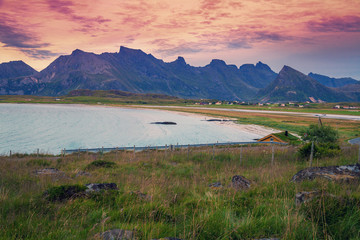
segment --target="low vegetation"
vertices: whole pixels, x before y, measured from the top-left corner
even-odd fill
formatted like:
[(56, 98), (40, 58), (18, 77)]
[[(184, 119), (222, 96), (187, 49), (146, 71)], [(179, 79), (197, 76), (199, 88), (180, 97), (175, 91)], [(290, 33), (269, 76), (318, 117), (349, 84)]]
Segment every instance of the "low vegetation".
[[(135, 153), (122, 151), (106, 153), (77, 153), (64, 156), (24, 156), (0, 157), (0, 239), (91, 239), (98, 233), (111, 229), (121, 229), (134, 231), (139, 239), (153, 239), (169, 237), (184, 239), (250, 239), (269, 238), (292, 239), (360, 239), (360, 186), (358, 182), (336, 182), (319, 179), (297, 183), (289, 181), (294, 174), (308, 166), (308, 162), (298, 159), (298, 146), (275, 146), (274, 163), (271, 163), (272, 153), (272, 146), (259, 146), (227, 147), (215, 149), (209, 148), (179, 149), (172, 151), (145, 151)], [(343, 145), (339, 155), (317, 159), (313, 162), (313, 166), (326, 166), (356, 164), (358, 156), (358, 147)], [(118, 190), (102, 191), (88, 197), (71, 197), (84, 191), (84, 186), (89, 183), (116, 183)], [(332, 198), (320, 198), (299, 206), (295, 205), (295, 195), (298, 191), (324, 191)], [(231, 188), (231, 178), (236, 175), (244, 176), (251, 181), (251, 187), (245, 191)], [(87, 167), (98, 160), (116, 163), (117, 168)], [(45, 168), (58, 169), (51, 174), (40, 175), (38, 170)]]

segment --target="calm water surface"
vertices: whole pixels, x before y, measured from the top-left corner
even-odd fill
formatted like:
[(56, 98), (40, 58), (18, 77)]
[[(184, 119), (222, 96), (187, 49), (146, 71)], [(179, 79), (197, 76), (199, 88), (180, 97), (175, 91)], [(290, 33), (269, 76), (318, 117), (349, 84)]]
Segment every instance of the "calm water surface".
[[(261, 136), (244, 132), (235, 128), (205, 121), (201, 118), (157, 110), (130, 109), (122, 108), (74, 105), (26, 104), (0, 104), (0, 155), (8, 154), (10, 150), (14, 152), (27, 153), (33, 153), (39, 148), (42, 153), (59, 154), (62, 148), (70, 149), (108, 147), (152, 146), (170, 144), (191, 144), (236, 141), (250, 141)], [(155, 125), (149, 123), (158, 121), (173, 121), (178, 125)]]

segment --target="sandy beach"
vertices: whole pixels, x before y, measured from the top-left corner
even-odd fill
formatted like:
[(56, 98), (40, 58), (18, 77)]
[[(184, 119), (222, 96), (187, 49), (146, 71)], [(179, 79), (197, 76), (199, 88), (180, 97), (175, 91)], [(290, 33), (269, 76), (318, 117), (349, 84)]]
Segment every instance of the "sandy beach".
[[(265, 136), (272, 133), (282, 132), (279, 130), (262, 126), (253, 124), (239, 124), (235, 122), (233, 122), (237, 120), (235, 118), (217, 117), (209, 116), (200, 114), (184, 112), (167, 110), (161, 109), (156, 108), (156, 110), (164, 111), (186, 116), (197, 118), (199, 118), (205, 121), (209, 119), (214, 119), (225, 120), (227, 121), (214, 121), (214, 123), (220, 125), (225, 126), (231, 128), (235, 128), (241, 131), (243, 131), (249, 133), (257, 134), (261, 136)], [(135, 108), (139, 109), (139, 107), (135, 107)]]

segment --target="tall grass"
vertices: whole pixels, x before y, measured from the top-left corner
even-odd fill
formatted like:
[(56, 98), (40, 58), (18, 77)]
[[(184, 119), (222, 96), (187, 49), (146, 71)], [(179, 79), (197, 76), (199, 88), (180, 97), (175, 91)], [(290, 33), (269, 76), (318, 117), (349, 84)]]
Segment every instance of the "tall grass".
[[(189, 153), (186, 149), (174, 151), (147, 151), (136, 153), (121, 151), (102, 154), (86, 153), (68, 155), (64, 157), (44, 156), (0, 157), (0, 239), (90, 239), (97, 233), (110, 229), (117, 228), (136, 231), (139, 239), (149, 239), (165, 237), (177, 237), (183, 239), (248, 239), (277, 237), (283, 239), (342, 239), (355, 239), (359, 238), (360, 211), (359, 207), (360, 191), (359, 184), (329, 182), (324, 180), (308, 181), (296, 184), (289, 181), (296, 172), (307, 167), (308, 163), (297, 159), (296, 147), (288, 146), (275, 146), (275, 163), (271, 164), (271, 146), (249, 146), (242, 149), (242, 156), (240, 162), (240, 148), (230, 147), (215, 149), (214, 154), (211, 148), (193, 148)], [(82, 185), (96, 182), (113, 182), (118, 185), (119, 191), (110, 191), (63, 201), (49, 201), (42, 193), (55, 186)], [(298, 191), (320, 190), (338, 197), (330, 200), (329, 204), (318, 200), (308, 205), (296, 206), (294, 198)], [(317, 160), (314, 165), (321, 166), (357, 163), (357, 149), (352, 147), (343, 147), (341, 156)], [(243, 175), (252, 182), (250, 190), (241, 191), (231, 188), (231, 180), (233, 175)], [(54, 166), (64, 173), (65, 177), (35, 175), (35, 170)], [(115, 162), (116, 168), (90, 167), (94, 161)], [(221, 182), (222, 188), (209, 188), (210, 183)], [(87, 171), (90, 175), (77, 176), (78, 171)]]

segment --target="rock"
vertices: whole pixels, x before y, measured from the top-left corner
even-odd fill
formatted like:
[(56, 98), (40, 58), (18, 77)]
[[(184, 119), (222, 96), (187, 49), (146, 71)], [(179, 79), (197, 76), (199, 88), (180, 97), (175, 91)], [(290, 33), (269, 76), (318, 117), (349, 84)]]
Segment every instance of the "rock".
[(339, 181), (343, 181), (348, 182), (360, 179), (360, 164), (356, 164), (354, 165), (337, 166), (321, 167), (315, 167), (307, 168), (303, 170), (300, 171), (293, 176), (291, 180), (293, 182), (300, 182), (304, 180), (313, 180), (316, 178), (324, 178), (330, 180)]
[(215, 189), (214, 190), (223, 188), (223, 184), (222, 186), (221, 182), (216, 182), (209, 184), (209, 186), (211, 189)]
[(49, 176), (56, 179), (56, 180), (60, 178), (67, 178), (66, 174), (63, 172), (55, 168), (43, 168), (45, 169), (41, 169), (34, 171), (35, 175), (42, 176)]
[(250, 188), (251, 184), (250, 180), (249, 180), (244, 177), (239, 175), (236, 175), (232, 177), (232, 187), (238, 190), (244, 190)]
[(45, 169), (36, 170), (35, 173), (37, 175), (55, 175), (62, 174), (64, 173), (59, 170), (55, 168), (43, 168)]
[(79, 171), (77, 172), (75, 177), (86, 176), (91, 176), (91, 174), (87, 172), (83, 171)]
[(114, 183), (92, 183), (84, 185), (87, 187), (86, 192), (98, 192), (102, 190), (118, 190), (117, 185)]
[(138, 239), (136, 238), (136, 234), (134, 231), (118, 229), (111, 229), (113, 230), (108, 230), (102, 233), (99, 233), (94, 236), (95, 239), (110, 240), (129, 240)]
[(316, 197), (317, 197), (322, 193), (318, 191), (312, 191), (310, 192), (300, 192), (295, 195), (295, 201), (296, 205), (301, 205), (299, 204), (305, 203), (310, 201)]
[(177, 123), (175, 122), (165, 121), (163, 122), (152, 122), (151, 124), (166, 125), (177, 125)]

